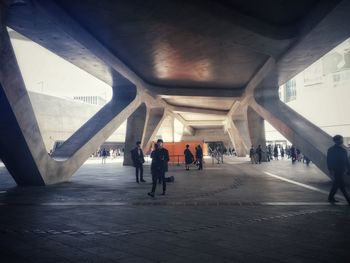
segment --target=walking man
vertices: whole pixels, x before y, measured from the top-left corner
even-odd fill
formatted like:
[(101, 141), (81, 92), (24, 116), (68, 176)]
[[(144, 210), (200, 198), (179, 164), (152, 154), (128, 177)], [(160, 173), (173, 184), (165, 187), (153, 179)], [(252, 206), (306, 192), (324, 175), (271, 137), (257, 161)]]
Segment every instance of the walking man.
[(140, 181), (142, 182), (146, 182), (143, 178), (143, 164), (145, 161), (143, 152), (141, 148), (141, 142), (139, 141), (136, 142), (136, 146), (131, 152), (131, 156), (134, 166), (136, 170), (136, 182), (139, 183), (139, 173), (140, 175)]
[(250, 149), (249, 154), (251, 161), (252, 164), (256, 164), (257, 163), (256, 160), (254, 146), (252, 145)]
[(338, 189), (339, 188), (343, 194), (347, 201), (350, 206), (350, 197), (346, 191), (344, 182), (343, 177), (346, 172), (350, 173), (350, 167), (347, 150), (343, 147), (343, 138), (340, 134), (333, 137), (335, 145), (329, 148), (327, 154), (327, 166), (330, 173), (333, 178), (333, 184), (327, 200), (331, 203), (339, 202), (334, 197)]
[(196, 153), (195, 153), (198, 164), (198, 170), (203, 170), (203, 151), (200, 145), (198, 145), (196, 149)]
[(262, 156), (262, 150), (261, 145), (258, 145), (257, 149), (256, 150), (256, 154), (258, 158), (258, 160), (257, 160), (259, 164), (261, 164)]
[(157, 179), (161, 178), (161, 180), (163, 184), (163, 191), (162, 195), (165, 195), (166, 191), (166, 186), (165, 173), (168, 169), (169, 154), (167, 149), (163, 148), (163, 141), (162, 139), (158, 139), (157, 144), (154, 150), (151, 154), (152, 162), (151, 166), (152, 178), (152, 188), (151, 192), (148, 193), (149, 196), (154, 197), (157, 183)]

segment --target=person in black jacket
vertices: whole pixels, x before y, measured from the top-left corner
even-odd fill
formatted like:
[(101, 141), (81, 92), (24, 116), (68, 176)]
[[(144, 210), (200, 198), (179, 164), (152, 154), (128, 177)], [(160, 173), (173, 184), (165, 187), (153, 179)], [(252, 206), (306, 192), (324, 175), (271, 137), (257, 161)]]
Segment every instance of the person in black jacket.
[(350, 167), (348, 155), (347, 151), (343, 145), (343, 138), (340, 134), (333, 137), (335, 145), (329, 148), (327, 154), (327, 166), (331, 176), (333, 177), (333, 184), (329, 194), (328, 201), (332, 203), (338, 202), (334, 197), (338, 189), (339, 188), (343, 194), (347, 201), (350, 206), (350, 197), (346, 191), (344, 182), (343, 177), (346, 171), (350, 172)]
[(151, 154), (152, 161), (151, 165), (152, 181), (152, 188), (151, 192), (148, 193), (149, 196), (154, 197), (155, 192), (158, 178), (159, 179), (160, 177), (163, 184), (163, 191), (162, 195), (165, 195), (166, 191), (166, 187), (165, 172), (168, 170), (169, 154), (167, 149), (163, 148), (163, 141), (162, 139), (158, 139), (157, 144)]
[(257, 149), (256, 150), (256, 154), (258, 157), (258, 163), (261, 164), (262, 156), (262, 151), (263, 153), (261, 146), (262, 145), (258, 145)]
[(203, 151), (200, 145), (198, 145), (196, 151), (196, 157), (198, 164), (198, 170), (203, 170)]
[(136, 169), (136, 182), (139, 183), (139, 173), (140, 175), (140, 181), (142, 182), (146, 182), (143, 178), (143, 164), (145, 161), (143, 152), (141, 148), (141, 142), (139, 141), (136, 142), (136, 146), (131, 152), (131, 156), (134, 166)]
[(194, 161), (194, 157), (190, 150), (189, 151), (189, 146), (187, 143), (186, 148), (184, 151), (185, 161), (186, 170), (189, 170), (190, 164), (192, 164)]

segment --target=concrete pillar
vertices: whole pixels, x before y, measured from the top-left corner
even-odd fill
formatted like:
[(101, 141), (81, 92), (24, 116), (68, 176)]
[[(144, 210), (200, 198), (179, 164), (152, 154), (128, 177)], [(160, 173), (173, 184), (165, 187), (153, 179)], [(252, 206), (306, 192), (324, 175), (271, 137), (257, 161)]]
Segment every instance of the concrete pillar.
[(127, 120), (127, 126), (125, 142), (124, 153), (124, 158), (123, 165), (132, 165), (131, 153), (130, 152), (132, 149), (136, 147), (136, 142), (142, 140), (143, 135), (146, 121), (147, 109), (145, 104), (142, 104)]
[(174, 117), (170, 115), (166, 115), (162, 121), (158, 134), (159, 135), (161, 136), (164, 142), (173, 142), (174, 140)]
[(276, 74), (270, 74), (264, 81), (255, 91), (254, 96), (254, 100), (251, 101), (250, 106), (257, 112), (284, 136), (307, 156), (326, 174), (328, 174), (328, 170), (326, 164), (326, 158), (327, 150), (333, 143), (331, 136), (326, 133), (306, 119), (282, 102), (278, 96), (278, 83)]
[(151, 144), (155, 137), (156, 137), (157, 133), (165, 118), (166, 118), (165, 109), (161, 107), (156, 107), (148, 110), (147, 115), (147, 119), (142, 140), (142, 148), (146, 154), (147, 153), (150, 152)]
[[(265, 128), (264, 123), (264, 119), (256, 112), (250, 107), (248, 107), (247, 112), (248, 124), (249, 132), (251, 143), (254, 147), (255, 150), (260, 144), (261, 146), (264, 151), (266, 147)], [(262, 161), (267, 161), (267, 157), (265, 153), (262, 156)]]
[(247, 155), (248, 151), (247, 145), (244, 142), (243, 136), (236, 126), (233, 120), (231, 119), (229, 119), (227, 127), (227, 131), (231, 141), (235, 148), (238, 157), (244, 157)]

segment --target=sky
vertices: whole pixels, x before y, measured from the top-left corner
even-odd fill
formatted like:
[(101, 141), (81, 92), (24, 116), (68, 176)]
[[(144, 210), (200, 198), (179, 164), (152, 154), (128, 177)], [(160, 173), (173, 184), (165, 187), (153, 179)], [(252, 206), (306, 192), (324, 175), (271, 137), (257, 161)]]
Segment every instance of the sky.
[[(112, 90), (110, 86), (55, 54), (36, 43), (28, 39), (26, 40), (22, 40), (15, 38), (11, 38), (11, 40), (15, 53), (27, 90), (42, 93), (49, 95), (66, 98), (71, 98), (74, 96), (84, 96), (95, 95), (103, 97), (108, 101), (112, 98)], [(13, 30), (8, 28), (9, 31)]]

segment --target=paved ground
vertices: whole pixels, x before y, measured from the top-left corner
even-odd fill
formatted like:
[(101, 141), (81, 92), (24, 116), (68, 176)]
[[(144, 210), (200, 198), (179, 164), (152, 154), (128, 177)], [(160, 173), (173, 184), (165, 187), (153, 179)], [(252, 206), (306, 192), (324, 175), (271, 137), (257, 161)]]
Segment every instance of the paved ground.
[(174, 175), (176, 179), (175, 184), (168, 184), (167, 196), (161, 196), (161, 186), (157, 190), (157, 195), (154, 200), (145, 194), (151, 189), (149, 167), (145, 167), (147, 183), (135, 184), (134, 169), (128, 167), (124, 167), (117, 161), (103, 165), (95, 161), (91, 161), (83, 166), (68, 183), (45, 187), (16, 187), (4, 167), (0, 167), (0, 262), (350, 262), (350, 208), (343, 203), (336, 206), (329, 205), (326, 201), (330, 183), (329, 179), (312, 165), (308, 167), (300, 163), (292, 165), (290, 161), (275, 161), (258, 165), (251, 165), (246, 160), (231, 157), (225, 159), (225, 164), (214, 165), (208, 160), (203, 171), (192, 170), (185, 172), (184, 167), (170, 166), (169, 175)]

